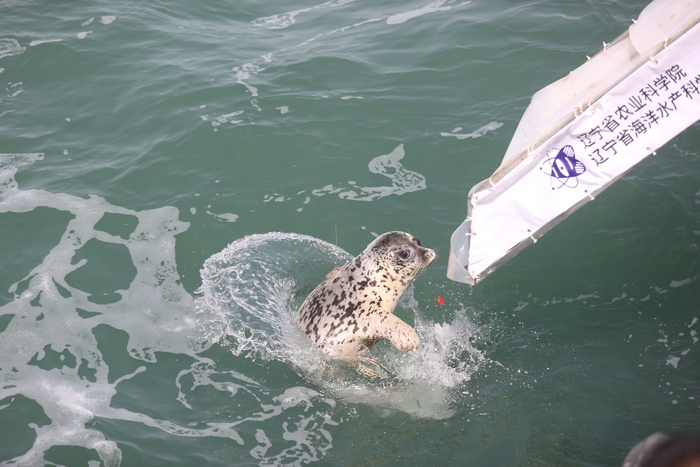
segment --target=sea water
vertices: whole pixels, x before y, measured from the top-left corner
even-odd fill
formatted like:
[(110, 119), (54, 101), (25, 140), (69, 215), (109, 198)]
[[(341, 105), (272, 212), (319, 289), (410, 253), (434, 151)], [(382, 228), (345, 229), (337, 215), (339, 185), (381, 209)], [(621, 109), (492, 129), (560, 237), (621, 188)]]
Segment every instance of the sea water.
[[(700, 126), (692, 126), (570, 218), (473, 289), (445, 278), (450, 234), (464, 220), (468, 190), (496, 169), (532, 93), (569, 73), (630, 26), (647, 2), (589, 0), (364, 2), (359, 0), (275, 2), (135, 2), (127, 1), (60, 4), (4, 2), (0, 8), (0, 465), (36, 466), (247, 465), (619, 465), (631, 446), (655, 431), (674, 433), (700, 430), (700, 322)], [(292, 321), (304, 297), (333, 269), (360, 253), (377, 235), (390, 230), (408, 231), (438, 253), (438, 259), (412, 284), (396, 312), (422, 338), (420, 350), (404, 353), (381, 341), (362, 363), (377, 376), (359, 375), (350, 363), (321, 355)]]

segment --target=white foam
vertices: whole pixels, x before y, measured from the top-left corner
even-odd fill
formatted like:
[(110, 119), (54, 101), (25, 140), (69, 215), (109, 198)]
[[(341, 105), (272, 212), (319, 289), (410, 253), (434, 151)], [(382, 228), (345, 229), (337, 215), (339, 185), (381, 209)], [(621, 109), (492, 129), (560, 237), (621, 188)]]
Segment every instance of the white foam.
[(279, 110), (281, 114), (285, 114), (289, 113), (289, 107), (287, 106), (280, 106), (282, 107), (277, 107), (276, 110)]
[(478, 129), (471, 133), (465, 134), (461, 134), (457, 132), (462, 130), (461, 126), (456, 128), (450, 133), (442, 132), (439, 134), (444, 137), (454, 137), (460, 140), (471, 138), (476, 138), (484, 136), (487, 132), (496, 130), (504, 125), (500, 122), (490, 122), (490, 123)]
[[(235, 124), (242, 123), (244, 120), (235, 120), (232, 118), (242, 114), (245, 111), (237, 111), (226, 114), (221, 116), (217, 118), (215, 122), (211, 122), (213, 126), (218, 126), (222, 124), (228, 123)], [(205, 115), (202, 120), (208, 120)]]
[[(307, 464), (324, 458), (333, 446), (331, 433), (324, 427), (328, 425), (332, 426), (339, 425), (328, 415), (324, 414), (320, 417), (308, 409), (317, 409), (319, 393), (308, 388), (296, 387), (287, 390), (275, 399), (284, 410), (301, 405), (305, 406), (304, 415), (292, 422), (283, 426), (282, 438), (287, 441), (295, 442), (294, 446), (288, 447), (277, 454), (271, 455), (268, 452), (272, 444), (262, 429), (256, 432), (256, 440), (261, 444), (250, 451), (253, 457), (260, 460), (260, 465), (283, 465), (293, 461), (295, 465)], [(316, 427), (320, 425), (320, 430)]]
[(257, 27), (265, 27), (269, 29), (284, 29), (294, 24), (296, 16), (305, 12), (311, 11), (314, 8), (307, 8), (285, 13), (273, 15), (266, 17), (257, 18), (250, 23)]
[[(386, 23), (392, 25), (403, 23), (411, 19), (435, 12), (451, 10), (454, 7), (450, 5), (442, 6), (449, 2), (446, 0), (437, 0), (420, 8), (392, 15), (387, 18)], [(460, 3), (457, 7), (472, 3), (469, 1)]]
[(246, 87), (253, 97), (258, 97), (258, 92), (257, 88), (253, 86), (246, 83), (245, 81), (250, 79), (252, 76), (256, 75), (265, 69), (257, 65), (251, 63), (247, 63), (243, 65), (238, 67), (234, 67), (233, 70), (235, 73), (235, 78), (238, 83)]
[(416, 172), (405, 169), (400, 162), (405, 157), (404, 145), (400, 144), (391, 153), (376, 157), (369, 162), (368, 167), (370, 172), (385, 176), (391, 180), (391, 186), (371, 187), (353, 187), (349, 190), (345, 190), (339, 194), (339, 198), (360, 201), (371, 201), (392, 195), (402, 195), (408, 193), (422, 190), (426, 188), (426, 180), (424, 176)]
[(680, 357), (669, 356), (666, 361), (666, 365), (670, 365), (677, 369), (678, 368), (678, 364), (680, 360)]
[(215, 213), (209, 211), (205, 211), (208, 212), (206, 213), (213, 216), (222, 221), (231, 222), (235, 222), (239, 217), (238, 215), (230, 213), (215, 214)]
[(610, 303), (614, 303), (616, 302), (624, 299), (627, 298), (627, 294), (624, 292), (623, 291), (619, 297), (613, 297)]
[(691, 280), (690, 276), (689, 278), (684, 279), (679, 281), (671, 281), (671, 283), (669, 285), (670, 287), (675, 288), (683, 286), (689, 284)]
[[(315, 197), (320, 197), (335, 193), (342, 199), (357, 201), (374, 201), (392, 195), (398, 195), (426, 189), (426, 179), (422, 174), (405, 169), (400, 161), (405, 157), (404, 145), (400, 144), (391, 153), (373, 158), (368, 164), (370, 172), (384, 176), (390, 179), (392, 185), (382, 186), (359, 186), (356, 181), (348, 181), (346, 185), (337, 186), (333, 184), (329, 184), (317, 189), (310, 190)], [(278, 193), (264, 195), (263, 202), (273, 201), (284, 202), (294, 199)], [(309, 204), (311, 198), (305, 195), (303, 204)], [(296, 195), (298, 196), (307, 191), (303, 190)]]
[(263, 196), (263, 200), (265, 203), (273, 201), (278, 202), (284, 202), (289, 200), (292, 198), (288, 198), (282, 195), (277, 193), (272, 193), (274, 194), (267, 194)]
[(316, 6), (279, 14), (258, 18), (250, 22), (257, 27), (264, 27), (270, 29), (283, 29), (295, 24), (297, 15), (322, 8), (340, 6), (355, 0), (331, 0)]
[(105, 25), (106, 25), (110, 24), (116, 20), (116, 16), (111, 16), (107, 15), (109, 16), (102, 16), (100, 20), (101, 23)]
[[(20, 393), (38, 402), (51, 421), (49, 425), (35, 428), (38, 437), (29, 452), (16, 460), (19, 465), (32, 465), (42, 460), (44, 451), (55, 445), (77, 445), (96, 450), (105, 465), (119, 465), (121, 454), (114, 443), (106, 441), (101, 433), (84, 427), (93, 415), (106, 412), (117, 385), (108, 383), (108, 368), (101, 359), (91, 331), (96, 322), (80, 318), (75, 309), (80, 308), (100, 311), (100, 321), (119, 329), (129, 329), (131, 351), (142, 348), (181, 350), (189, 345), (182, 335), (195, 329), (182, 311), (192, 301), (177, 283), (177, 274), (174, 268), (174, 233), (186, 230), (187, 224), (177, 221), (178, 211), (172, 207), (143, 212), (137, 212), (109, 205), (104, 199), (94, 196), (86, 199), (38, 190), (20, 190), (14, 180), (16, 168), (42, 160), (44, 154), (0, 154), (0, 212), (28, 213), (38, 207), (47, 207), (69, 212), (74, 216), (58, 244), (26, 277), (12, 286), (10, 291), (15, 293), (20, 282), (26, 289), (11, 302), (0, 308), (0, 313), (27, 317), (36, 316), (44, 306), (54, 311), (38, 321), (13, 319), (0, 337), (3, 346), (10, 346), (17, 350), (5, 356), (2, 372), (3, 380), (15, 382), (12, 387), (6, 386), (0, 397), (10, 393)], [(85, 261), (72, 264), (71, 260), (78, 249), (91, 239), (126, 245), (137, 268), (137, 274), (129, 290), (121, 291), (123, 299), (117, 304), (97, 305), (89, 300), (90, 295), (65, 283), (65, 276), (83, 266)], [(63, 367), (60, 371), (46, 371), (28, 363), (33, 355), (40, 356), (47, 345), (56, 350), (69, 348), (78, 361), (85, 361), (95, 372), (96, 384), (88, 383), (78, 375), (78, 368)], [(93, 228), (105, 213), (125, 214), (137, 217), (140, 222), (131, 240), (124, 240)], [(164, 341), (153, 344), (153, 329), (162, 334)], [(31, 304), (40, 303), (40, 308)]]
[(37, 46), (43, 44), (48, 43), (59, 42), (60, 42), (64, 39), (48, 39), (46, 40), (39, 40), (31, 41), (29, 45), (31, 47)]
[[(44, 159), (44, 153), (0, 153), (0, 173), (4, 170), (8, 181), (13, 177), (16, 172), (17, 168), (35, 163)], [(0, 184), (0, 190), (4, 188)], [(0, 178), (0, 182), (3, 182), (2, 178)], [(1, 190), (0, 194), (2, 194)]]
[(92, 33), (92, 31), (82, 31), (77, 34), (77, 38), (80, 39), (85, 39), (89, 33)]
[[(123, 455), (116, 443), (107, 439), (89, 423), (95, 417), (132, 422), (155, 428), (173, 436), (229, 438), (239, 444), (245, 444), (237, 430), (255, 431), (255, 425), (277, 420), (281, 428), (288, 427), (307, 462), (319, 460), (332, 445), (326, 427), (334, 424), (326, 397), (317, 396), (308, 388), (294, 388), (275, 394), (251, 379), (232, 371), (218, 371), (214, 362), (199, 355), (216, 341), (207, 338), (220, 335), (220, 315), (201, 308), (182, 287), (175, 260), (175, 236), (188, 230), (189, 223), (179, 221), (180, 213), (174, 206), (138, 211), (115, 206), (98, 196), (85, 198), (35, 189), (21, 190), (14, 177), (19, 168), (43, 160), (43, 153), (0, 154), (0, 213), (27, 213), (42, 207), (70, 213), (71, 217), (56, 246), (23, 278), (10, 287), (14, 300), (0, 307), (0, 315), (14, 315), (0, 336), (0, 347), (14, 350), (4, 354), (0, 377), (5, 383), (0, 389), (0, 400), (20, 394), (38, 403), (51, 422), (43, 426), (29, 425), (36, 433), (36, 439), (28, 452), (8, 461), (15, 465), (44, 466), (44, 453), (56, 445), (81, 446), (96, 452), (103, 466), (119, 466)], [(97, 338), (93, 331), (99, 324), (128, 333), (127, 351), (134, 360), (157, 364), (156, 353), (185, 354), (194, 361), (189, 368), (181, 371), (171, 384), (178, 392), (177, 402), (197, 414), (199, 429), (164, 419), (155, 419), (135, 409), (115, 408), (110, 405), (120, 383), (152, 370), (146, 364), (115, 380), (109, 378), (110, 369), (97, 345)], [(67, 275), (89, 264), (89, 258), (73, 263), (76, 253), (90, 240), (125, 247), (136, 273), (128, 288), (118, 291), (122, 298), (115, 303), (100, 304), (90, 300), (91, 295), (66, 281)], [(232, 399), (232, 407), (249, 403), (251, 395), (261, 403), (258, 408), (246, 406), (246, 412), (231, 422), (221, 422), (218, 415), (211, 421), (196, 395), (196, 387), (206, 385)], [(96, 224), (107, 214), (133, 217), (138, 221), (128, 238), (95, 229)], [(268, 443), (263, 459), (276, 458), (287, 464), (300, 454), (289, 450), (290, 444), (285, 439)], [(82, 362), (71, 367), (68, 357), (62, 360), (62, 367), (46, 370), (27, 362), (40, 361), (50, 350)], [(90, 379), (80, 374), (81, 368), (90, 370)], [(77, 309), (90, 311), (89, 317), (75, 313)]]
[(24, 52), (28, 48), (20, 46), (16, 39), (4, 38), (0, 40), (0, 58), (7, 57), (11, 55), (18, 55)]
[(219, 117), (220, 121), (221, 119), (226, 120), (231, 118), (232, 117), (237, 116), (243, 113), (245, 111), (236, 111), (228, 114), (222, 115), (223, 116)]
[(23, 82), (19, 82), (15, 83), (8, 83), (9, 88), (7, 88), (8, 96), (9, 97), (11, 98), (16, 96), (23, 92), (22, 85), (23, 87)]

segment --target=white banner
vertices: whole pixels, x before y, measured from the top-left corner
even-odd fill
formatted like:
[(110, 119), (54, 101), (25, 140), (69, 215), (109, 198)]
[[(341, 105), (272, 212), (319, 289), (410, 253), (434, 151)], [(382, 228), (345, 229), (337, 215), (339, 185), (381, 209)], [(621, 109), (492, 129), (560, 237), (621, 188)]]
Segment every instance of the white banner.
[(700, 118), (700, 24), (696, 24), (609, 89), (608, 91), (547, 140), (522, 156), (514, 167), (477, 185), (470, 194), (468, 219), (453, 233), (448, 278), (474, 285), (611, 184), (642, 160)]

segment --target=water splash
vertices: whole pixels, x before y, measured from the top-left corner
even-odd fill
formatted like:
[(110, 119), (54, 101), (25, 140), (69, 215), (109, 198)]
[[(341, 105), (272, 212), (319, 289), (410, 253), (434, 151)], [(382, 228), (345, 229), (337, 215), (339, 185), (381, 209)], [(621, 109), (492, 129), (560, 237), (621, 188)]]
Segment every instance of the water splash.
[(325, 274), (336, 266), (347, 263), (352, 257), (341, 249), (330, 244), (302, 235), (272, 232), (267, 234), (249, 236), (231, 243), (227, 248), (209, 258), (204, 264), (201, 272), (202, 285), (198, 293), (202, 295), (201, 310), (209, 310), (220, 325), (210, 327), (214, 334), (209, 338), (217, 340), (224, 335), (232, 337), (230, 350), (237, 355), (245, 354), (260, 359), (286, 361), (294, 357), (297, 350), (310, 350), (304, 341), (306, 337), (293, 322), (293, 313), (316, 284), (322, 281)]
[[(371, 358), (343, 359), (322, 355), (293, 322), (294, 314), (305, 298), (330, 270), (349, 261), (353, 257), (338, 247), (315, 238), (296, 234), (274, 232), (249, 236), (234, 242), (221, 252), (206, 261), (202, 270), (201, 308), (217, 318), (218, 324), (210, 327), (218, 334), (209, 338), (226, 340), (232, 353), (260, 360), (275, 360), (289, 363), (301, 376), (347, 403), (374, 405), (380, 412), (404, 411), (416, 417), (441, 419), (453, 415), (451, 390), (466, 382), (485, 359), (480, 351), (471, 346), (468, 339), (479, 330), (467, 319), (465, 311), (458, 312), (452, 323), (436, 324), (421, 318), (418, 305), (410, 287), (402, 300), (400, 313), (413, 312), (416, 330), (423, 341), (417, 352), (401, 352), (382, 341), (375, 349)], [(367, 371), (358, 373), (357, 363)]]

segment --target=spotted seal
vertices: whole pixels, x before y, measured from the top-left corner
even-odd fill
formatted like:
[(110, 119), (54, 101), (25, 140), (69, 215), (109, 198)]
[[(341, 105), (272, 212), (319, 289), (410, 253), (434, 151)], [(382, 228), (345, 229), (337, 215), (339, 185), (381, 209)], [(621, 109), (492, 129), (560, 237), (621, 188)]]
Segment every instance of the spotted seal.
[(422, 247), (419, 241), (409, 234), (395, 231), (386, 233), (378, 237), (356, 258), (337, 270), (330, 273), (325, 281), (316, 287), (306, 299), (297, 313), (295, 321), (305, 333), (329, 355), (350, 356), (365, 354), (379, 340), (387, 339), (400, 350), (416, 350), (421, 342), (413, 328), (394, 315), (399, 299), (415, 277), (436, 258), (434, 250)]

